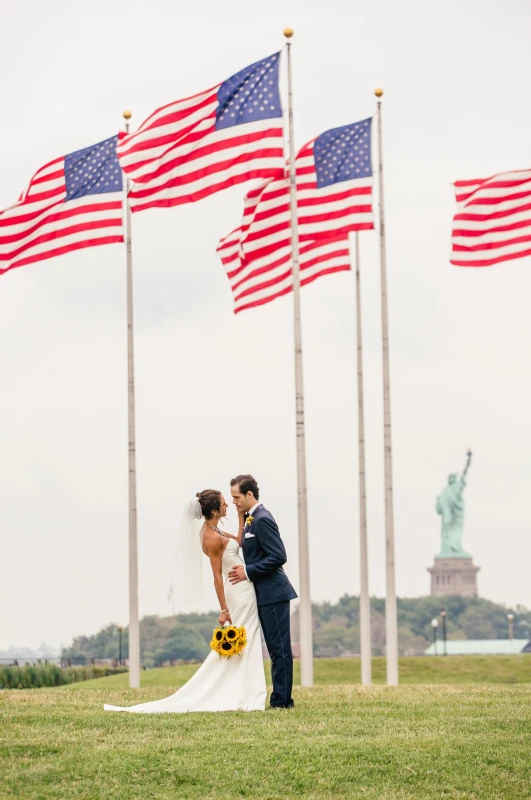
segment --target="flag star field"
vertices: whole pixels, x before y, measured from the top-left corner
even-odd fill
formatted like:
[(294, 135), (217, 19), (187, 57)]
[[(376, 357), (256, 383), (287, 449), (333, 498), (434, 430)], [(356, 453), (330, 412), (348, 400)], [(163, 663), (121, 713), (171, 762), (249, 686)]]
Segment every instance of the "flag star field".
[(279, 89), (279, 62), (280, 52), (245, 68), (221, 84), (217, 94), (218, 106), (216, 110), (216, 130), (254, 121), (281, 117), (282, 113)]
[(320, 188), (344, 181), (348, 181), (372, 176), (371, 159), (371, 118), (359, 122), (330, 130), (317, 137), (314, 143), (314, 151), (315, 167), (317, 178), (317, 187)]
[(66, 201), (86, 196), (118, 191), (122, 191), (122, 171), (119, 164), (116, 152), (118, 136), (114, 136), (93, 146), (68, 154), (65, 158), (65, 165)]

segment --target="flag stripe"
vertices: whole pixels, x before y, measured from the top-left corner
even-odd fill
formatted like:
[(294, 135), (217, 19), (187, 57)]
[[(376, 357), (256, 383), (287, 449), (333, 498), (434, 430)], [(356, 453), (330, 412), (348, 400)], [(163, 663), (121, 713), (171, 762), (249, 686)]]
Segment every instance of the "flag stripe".
[[(265, 267), (255, 269), (244, 278), (232, 284), (236, 300), (249, 295), (266, 285), (272, 285), (280, 278), (291, 273), (291, 259), (289, 251), (275, 262), (275, 270)], [(346, 238), (333, 247), (314, 243), (310, 251), (303, 252), (301, 256), (301, 271), (326, 263), (335, 266), (349, 263), (349, 255), (348, 242)], [(240, 292), (236, 292), (243, 284), (247, 287)], [(270, 276), (266, 282), (262, 280), (265, 275)], [(262, 278), (261, 282), (256, 282), (258, 278)], [(251, 286), (247, 285), (252, 281), (255, 281)]]
[[(120, 223), (121, 216), (122, 202), (118, 200), (113, 202), (99, 203), (86, 203), (77, 207), (66, 207), (55, 213), (47, 213), (44, 220), (40, 214), (39, 219), (31, 226), (14, 224), (7, 229), (11, 232), (2, 236), (3, 229), (0, 225), (0, 247), (7, 244), (24, 243), (30, 242), (35, 231), (44, 231), (46, 227), (60, 229), (72, 218), (89, 214), (94, 221), (107, 221), (109, 211), (117, 212), (108, 223), (114, 225)], [(5, 253), (0, 252), (0, 260), (6, 257)], [(59, 208), (64, 204), (56, 204)]]
[[(142, 192), (143, 196), (154, 194), (162, 188), (184, 186), (220, 172), (227, 171), (233, 163), (237, 166), (266, 157), (277, 158), (283, 156), (283, 150), (274, 131), (273, 135), (264, 142), (264, 137), (257, 141), (257, 137), (253, 135), (238, 138), (237, 143), (223, 142), (221, 148), (217, 144), (197, 149), (193, 154), (193, 158), (176, 159), (170, 163), (163, 163), (147, 184), (141, 183), (136, 184), (138, 192)], [(212, 156), (217, 150), (220, 157), (213, 161)], [(225, 154), (225, 144), (231, 148), (231, 152)], [(279, 171), (275, 169), (274, 174)]]
[[(291, 243), (275, 254), (275, 259), (260, 260), (242, 266), (236, 270), (229, 271), (228, 276), (233, 289), (237, 289), (244, 283), (258, 276), (265, 274), (268, 270), (272, 271), (290, 264), (291, 260)], [(320, 258), (339, 255), (349, 258), (348, 239), (345, 237), (323, 242), (313, 242), (303, 245), (300, 250), (300, 256), (306, 264)]]
[(498, 220), (528, 211), (531, 207), (531, 203), (517, 204), (509, 203), (506, 208), (500, 209), (494, 212), (481, 214), (476, 212), (472, 213), (459, 213), (455, 215), (454, 219), (482, 223), (483, 225), (492, 220)]
[[(117, 153), (120, 161), (127, 160), (130, 155), (143, 149), (146, 143), (151, 143), (156, 138), (152, 132), (161, 127), (167, 127), (171, 132), (173, 124), (187, 118), (193, 122), (193, 115), (198, 108), (204, 108), (210, 105), (215, 109), (218, 86), (180, 101), (174, 102), (160, 108), (147, 118), (135, 132), (121, 136), (117, 148)], [(199, 119), (205, 116), (204, 113)]]
[[(512, 222), (502, 225), (494, 225), (490, 227), (490, 233), (500, 233), (508, 231), (517, 230), (531, 225), (531, 217), (529, 213), (524, 213), (512, 217)], [(477, 239), (490, 235), (485, 233), (483, 227), (483, 222), (472, 220), (467, 228), (458, 227), (454, 227), (453, 232), (453, 237), (455, 241), (460, 237), (475, 237)]]
[[(290, 255), (288, 254), (285, 260), (287, 265), (280, 269), (268, 280), (263, 280), (256, 282), (244, 292), (240, 292), (235, 295), (235, 313), (237, 314), (244, 310), (266, 304), (293, 291), (293, 286)], [(324, 253), (318, 258), (312, 258), (311, 252), (301, 253), (300, 264), (301, 286), (305, 286), (322, 276), (350, 270), (349, 251), (344, 246), (335, 251)], [(327, 243), (316, 242), (312, 244), (312, 248), (325, 248)]]
[[(36, 253), (28, 255), (12, 264), (10, 269), (16, 268), (38, 262), (53, 257), (89, 247), (97, 246), (106, 244), (123, 243), (123, 234), (115, 235), (108, 235), (95, 238), (72, 239), (58, 247), (52, 248), (48, 248), (44, 251), (40, 251)], [(0, 270), (1, 274), (8, 270)]]
[[(253, 169), (247, 164), (242, 164), (239, 175), (235, 168), (231, 168), (231, 176), (217, 182), (207, 181), (201, 179), (189, 187), (187, 193), (181, 192), (176, 195), (174, 187), (163, 188), (155, 192), (146, 194), (145, 198), (134, 190), (129, 194), (132, 209), (136, 212), (154, 207), (172, 207), (191, 202), (196, 202), (217, 192), (245, 182), (253, 178), (262, 178), (267, 171), (260, 165)], [(278, 171), (272, 168), (271, 177)]]
[[(173, 134), (172, 143), (178, 141), (176, 135), (182, 135), (182, 127), (177, 126), (182, 120), (186, 120), (185, 131), (188, 126), (204, 119), (210, 119), (217, 103), (216, 97), (217, 87), (215, 91), (211, 90), (188, 99), (169, 104), (159, 109), (144, 121), (137, 131), (121, 135), (117, 148), (117, 155), (123, 167), (132, 167), (135, 163), (134, 154), (159, 146), (158, 140), (168, 134)], [(198, 110), (203, 111), (196, 116)], [(157, 155), (163, 154), (163, 149)]]
[(453, 218), (451, 263), (456, 266), (485, 267), (529, 255), (531, 239), (531, 169), (498, 174), (486, 179), (459, 181), (455, 183), (457, 211)]
[[(32, 249), (58, 238), (64, 237), (66, 238), (73, 234), (82, 233), (91, 230), (95, 231), (102, 228), (106, 229), (114, 227), (121, 227), (121, 219), (117, 219), (109, 221), (106, 214), (103, 219), (98, 219), (96, 214), (91, 215), (90, 221), (76, 222), (78, 223), (67, 225), (58, 225), (57, 223), (63, 221), (60, 214), (56, 214), (46, 225), (38, 227), (38, 235), (33, 235), (26, 237), (24, 241), (17, 247), (10, 248), (9, 253), (0, 253), (0, 264), (15, 259), (27, 250)], [(42, 248), (41, 252), (45, 252), (46, 248)]]
[[(505, 174), (512, 176), (509, 178), (499, 174), (487, 179), (477, 179), (466, 181), (456, 181), (454, 185), (456, 188), (456, 199), (458, 203), (463, 202), (473, 195), (478, 189), (487, 190), (494, 188), (499, 188), (512, 187), (524, 184), (530, 180), (529, 175), (529, 171), (522, 171)], [(469, 191), (459, 192), (457, 190), (465, 187)]]
[(506, 261), (524, 257), (531, 255), (531, 248), (520, 248), (513, 252), (509, 251), (496, 257), (477, 259), (466, 259), (452, 258), (451, 263), (456, 266), (469, 267), (484, 267), (493, 266)]
[(500, 250), (503, 248), (511, 248), (514, 246), (529, 242), (531, 241), (531, 233), (526, 236), (512, 237), (502, 240), (491, 241), (487, 243), (482, 243), (475, 245), (462, 245), (455, 243), (454, 244), (453, 252), (465, 252), (474, 254), (491, 250)]
[[(259, 260), (228, 272), (229, 279), (234, 297), (235, 306), (234, 310), (236, 314), (245, 309), (264, 304), (292, 291), (291, 250), (291, 241), (287, 247), (275, 252), (274, 258), (269, 257), (263, 260)], [(322, 275), (351, 269), (347, 236), (330, 241), (316, 241), (307, 243), (301, 247), (300, 254), (301, 286)]]
[[(213, 131), (206, 134), (202, 132), (200, 136), (196, 134), (180, 144), (177, 156), (175, 148), (170, 149), (160, 157), (156, 165), (156, 169), (152, 169), (148, 172), (143, 172), (134, 182), (141, 185), (148, 182), (153, 183), (155, 188), (159, 185), (164, 185), (167, 180), (207, 169), (213, 162), (212, 156), (221, 156), (217, 169), (227, 168), (228, 163), (233, 160), (238, 160), (250, 153), (256, 154), (262, 151), (272, 151), (268, 155), (278, 155), (279, 150), (283, 154), (282, 142), (279, 141), (279, 133), (282, 129), (277, 125), (266, 130), (250, 130), (239, 136), (233, 136), (229, 138), (220, 137), (220, 132)], [(197, 143), (198, 139), (202, 141), (201, 147)], [(189, 164), (191, 168), (190, 173), (186, 168)], [(223, 158), (224, 154), (231, 158)], [(216, 158), (214, 165), (218, 164)]]
[[(249, 180), (276, 176), (279, 171), (277, 166), (267, 167), (263, 165), (269, 160), (272, 163), (283, 159), (283, 147), (261, 147), (241, 152), (233, 157), (219, 162), (210, 161), (202, 168), (175, 174), (171, 177), (157, 178), (146, 184), (134, 184), (129, 196), (132, 211), (137, 212), (150, 207), (167, 207), (200, 200), (217, 192)], [(188, 164), (188, 170), (196, 164)]]
[[(290, 270), (288, 274), (283, 280), (277, 282), (268, 289), (255, 293), (252, 299), (248, 302), (243, 301), (238, 301), (235, 306), (235, 315), (247, 309), (263, 305), (270, 302), (279, 297), (292, 293), (293, 289), (293, 284)], [(308, 275), (301, 273), (301, 287), (305, 286), (320, 277), (327, 275), (350, 270), (350, 266), (346, 264), (342, 265), (320, 270), (312, 274)]]
[[(481, 250), (485, 250), (507, 245), (513, 243), (518, 243), (523, 237), (515, 234), (529, 234), (529, 228), (531, 225), (531, 219), (526, 225), (522, 224), (521, 226), (502, 231), (491, 231), (489, 240), (483, 235), (472, 238), (466, 235), (460, 236), (454, 232), (453, 241), (454, 250), (459, 250), (472, 252)], [(496, 241), (493, 240), (493, 234), (496, 234)]]

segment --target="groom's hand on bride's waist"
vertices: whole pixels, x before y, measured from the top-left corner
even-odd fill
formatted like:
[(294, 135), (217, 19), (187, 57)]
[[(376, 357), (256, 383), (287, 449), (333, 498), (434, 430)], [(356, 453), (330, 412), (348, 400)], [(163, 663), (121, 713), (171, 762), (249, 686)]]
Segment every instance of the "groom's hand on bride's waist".
[(230, 584), (236, 584), (242, 581), (247, 581), (248, 579), (243, 565), (235, 565), (229, 570), (228, 577)]

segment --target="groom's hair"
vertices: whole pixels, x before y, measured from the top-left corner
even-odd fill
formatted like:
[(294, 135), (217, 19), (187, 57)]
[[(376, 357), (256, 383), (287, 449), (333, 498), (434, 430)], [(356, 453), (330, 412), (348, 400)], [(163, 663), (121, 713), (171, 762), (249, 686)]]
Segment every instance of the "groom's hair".
[(231, 487), (239, 484), (240, 492), (245, 495), (246, 495), (250, 490), (258, 502), (259, 499), (259, 488), (257, 482), (252, 475), (244, 474), (236, 477), (231, 480)]

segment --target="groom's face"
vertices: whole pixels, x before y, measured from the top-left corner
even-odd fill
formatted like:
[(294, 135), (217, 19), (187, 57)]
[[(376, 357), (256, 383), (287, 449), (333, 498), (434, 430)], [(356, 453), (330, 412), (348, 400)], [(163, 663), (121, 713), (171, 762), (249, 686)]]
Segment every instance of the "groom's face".
[(256, 503), (254, 496), (250, 491), (245, 495), (241, 492), (239, 484), (231, 487), (231, 494), (233, 498), (233, 502), (237, 509), (244, 512), (249, 511)]

